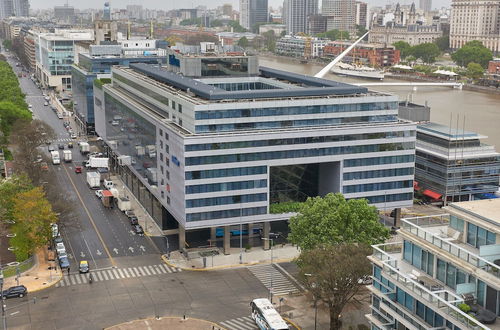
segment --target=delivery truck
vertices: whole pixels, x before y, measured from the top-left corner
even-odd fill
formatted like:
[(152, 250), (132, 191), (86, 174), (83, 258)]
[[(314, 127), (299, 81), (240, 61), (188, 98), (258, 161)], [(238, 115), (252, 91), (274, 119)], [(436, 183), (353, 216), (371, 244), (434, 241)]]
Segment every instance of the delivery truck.
[(156, 149), (155, 145), (147, 145), (145, 148), (146, 153), (149, 158), (155, 158), (156, 156)]
[(90, 152), (90, 145), (86, 142), (80, 142), (80, 144), (79, 145), (81, 154), (86, 154)]
[(112, 208), (113, 207), (113, 203), (114, 197), (111, 191), (107, 190), (103, 190), (101, 200), (104, 206), (108, 208)]
[(100, 187), (100, 174), (96, 172), (87, 172), (87, 182), (90, 188), (93, 189), (99, 189)]
[(122, 198), (118, 198), (117, 201), (118, 208), (123, 212), (130, 210), (131, 210), (131, 203), (129, 199), (125, 197), (120, 197)]
[(88, 168), (104, 168), (109, 169), (108, 166), (109, 162), (109, 158), (102, 158), (92, 157), (87, 161), (85, 166)]
[(60, 164), (60, 155), (58, 151), (54, 150), (55, 151), (51, 151), (52, 164), (53, 163), (55, 165)]
[(72, 151), (70, 150), (63, 150), (63, 158), (65, 162), (71, 162), (72, 160)]

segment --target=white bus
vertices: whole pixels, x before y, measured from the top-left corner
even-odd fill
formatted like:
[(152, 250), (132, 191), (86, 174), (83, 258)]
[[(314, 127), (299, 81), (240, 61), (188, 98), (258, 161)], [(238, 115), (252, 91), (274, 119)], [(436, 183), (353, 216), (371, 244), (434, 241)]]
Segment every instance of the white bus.
[(274, 308), (270, 301), (265, 298), (261, 298), (257, 299), (254, 299), (250, 305), (252, 310), (252, 317), (258, 326), (262, 330), (282, 330), (289, 329), (289, 327), (279, 314)]
[(53, 163), (55, 165), (60, 164), (60, 155), (58, 151), (54, 150), (55, 151), (51, 151), (52, 164)]

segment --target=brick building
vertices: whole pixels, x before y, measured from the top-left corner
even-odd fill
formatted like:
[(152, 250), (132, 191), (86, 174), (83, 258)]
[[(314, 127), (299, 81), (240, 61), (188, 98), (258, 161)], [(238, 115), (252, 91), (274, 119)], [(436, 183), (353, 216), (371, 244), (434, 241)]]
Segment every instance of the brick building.
[[(382, 44), (360, 43), (344, 58), (344, 62), (361, 62), (365, 64), (370, 64), (371, 66), (380, 67), (391, 66), (400, 62), (400, 51), (393, 46), (387, 46)], [(329, 43), (323, 48), (323, 56), (336, 56), (343, 52), (352, 43), (340, 41), (334, 41)]]
[(499, 74), (500, 76), (500, 58), (499, 58), (489, 61), (488, 69), (488, 73), (491, 74)]

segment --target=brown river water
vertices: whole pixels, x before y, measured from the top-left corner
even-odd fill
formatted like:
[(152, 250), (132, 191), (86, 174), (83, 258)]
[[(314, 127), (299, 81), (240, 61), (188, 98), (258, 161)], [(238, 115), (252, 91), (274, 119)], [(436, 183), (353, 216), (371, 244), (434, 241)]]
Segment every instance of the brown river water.
[[(484, 142), (495, 146), (497, 151), (500, 151), (500, 94), (494, 94), (454, 89), (450, 87), (419, 87), (415, 90), (409, 86), (378, 86), (369, 88), (399, 95), (400, 100), (412, 99), (413, 103), (422, 104), (427, 102), (431, 109), (431, 121), (450, 126), (450, 116), (452, 116), (452, 127), (457, 128), (457, 115), (459, 119), (458, 129), (463, 130), (463, 121), (465, 115), (465, 130), (472, 131), (489, 137)], [(268, 67), (310, 75), (315, 75), (323, 66), (314, 63), (302, 64), (295, 60), (281, 57), (259, 57), (260, 65)], [(368, 80), (362, 80), (327, 74), (324, 78), (348, 83), (363, 82), (372, 82)], [(384, 82), (397, 82), (397, 80), (385, 79)]]

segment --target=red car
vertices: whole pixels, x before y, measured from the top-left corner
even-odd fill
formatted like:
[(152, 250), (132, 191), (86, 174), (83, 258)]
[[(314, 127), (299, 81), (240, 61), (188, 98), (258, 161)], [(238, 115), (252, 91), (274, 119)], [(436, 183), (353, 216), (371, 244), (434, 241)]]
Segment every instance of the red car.
[(82, 173), (82, 167), (80, 166), (76, 166), (75, 169), (75, 173)]

